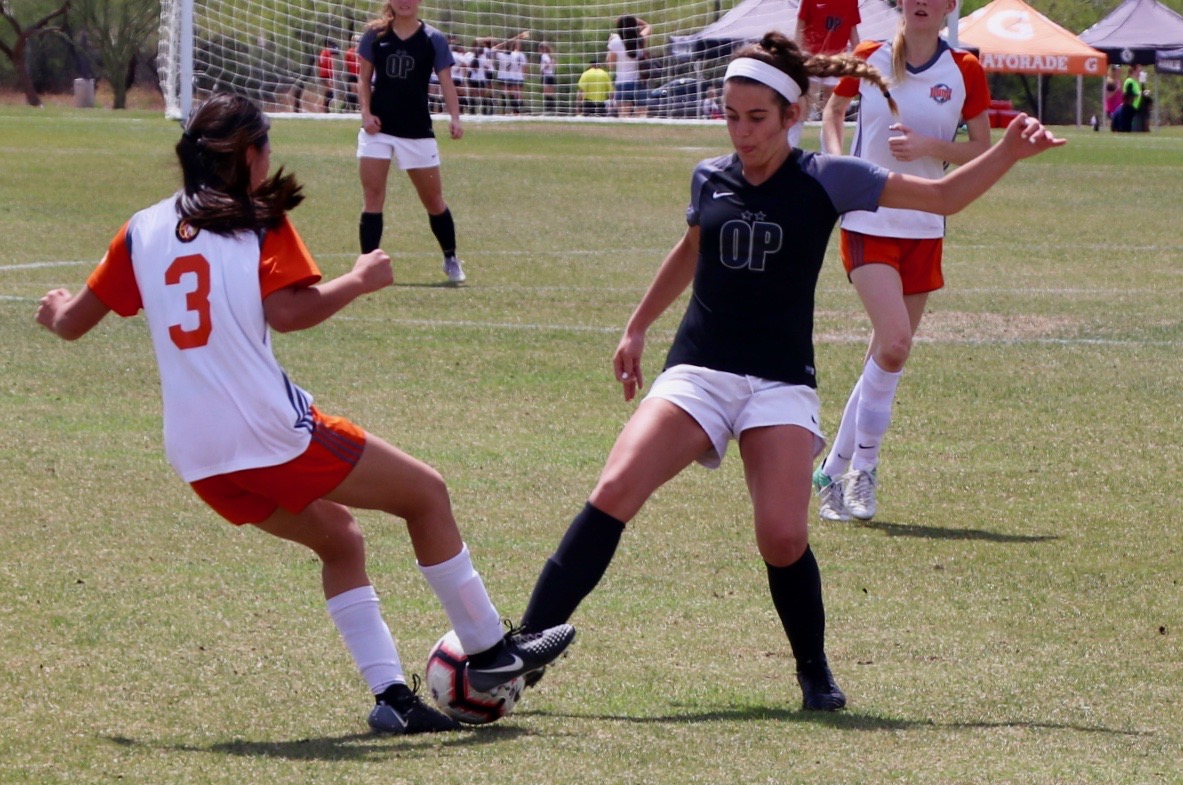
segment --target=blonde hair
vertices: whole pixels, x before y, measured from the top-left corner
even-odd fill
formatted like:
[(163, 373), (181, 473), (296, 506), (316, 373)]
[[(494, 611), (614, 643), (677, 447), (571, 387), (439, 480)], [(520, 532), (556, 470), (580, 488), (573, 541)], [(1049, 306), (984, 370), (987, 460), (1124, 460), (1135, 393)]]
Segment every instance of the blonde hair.
[[(888, 83), (877, 69), (864, 61), (849, 54), (830, 55), (815, 55), (807, 58), (795, 42), (780, 32), (770, 31), (757, 43), (747, 45), (736, 54), (735, 58), (748, 57), (761, 61), (784, 72), (798, 84), (803, 94), (809, 91), (809, 77), (854, 77), (868, 81), (878, 87), (886, 99), (893, 115), (898, 117), (898, 108), (888, 89)], [(784, 97), (774, 91), (777, 99), (787, 108), (788, 102)], [(742, 79), (747, 77), (732, 77)]]
[(892, 75), (893, 81), (897, 84), (901, 83), (906, 77), (906, 64), (907, 47), (905, 35), (904, 21), (901, 19), (892, 42)]
[(366, 27), (375, 30), (379, 35), (393, 30), (395, 15), (390, 3), (383, 1), (379, 16), (367, 23)]

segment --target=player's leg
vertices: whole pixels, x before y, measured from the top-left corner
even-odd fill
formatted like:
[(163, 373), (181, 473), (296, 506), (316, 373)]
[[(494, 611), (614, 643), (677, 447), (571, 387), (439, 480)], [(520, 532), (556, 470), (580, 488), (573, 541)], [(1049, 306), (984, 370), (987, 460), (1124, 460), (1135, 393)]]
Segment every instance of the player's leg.
[(375, 705), (368, 719), (370, 726), (379, 731), (408, 734), (453, 730), (459, 727), (455, 721), (421, 702), (408, 686), (394, 639), (381, 614), (378, 596), (366, 575), (363, 537), (357, 522), (345, 506), (326, 500), (316, 500), (296, 515), (281, 508), (256, 526), (269, 534), (301, 544), (313, 550), (322, 561), (322, 579), (328, 612), (352, 657), (355, 665), (375, 697)]
[(405, 520), (420, 570), (438, 598), (469, 659), (469, 679), (474, 688), (484, 691), (533, 669), (540, 668), (557, 658), (574, 638), (574, 630), (567, 625), (535, 630), (536, 635), (505, 634), (498, 614), (473, 563), (454, 518), (446, 485), (437, 470), (368, 433), (364, 450), (354, 469), (326, 498), (344, 505), (384, 511)]
[(627, 522), (634, 517), (654, 491), (711, 448), (711, 441), (698, 423), (682, 409), (666, 400), (650, 397), (642, 402), (618, 437), (588, 502), (571, 523), (554, 554), (548, 559), (536, 583), (522, 621), (523, 629), (534, 630), (566, 622), (581, 602), (597, 585), (611, 562)]
[(455, 225), (452, 214), (442, 195), (442, 177), (439, 165), (420, 168), (409, 168), (407, 173), (421, 202), (428, 214), (430, 228), (437, 240), (443, 255), (443, 269), (449, 281), (455, 284), (466, 282), (466, 276), (462, 263), (458, 257)]
[[(387, 182), (391, 162), (390, 153), (385, 157), (369, 157), (376, 143), (370, 141), (362, 141), (360, 136), (365, 135), (363, 130), (359, 136), (359, 174), (363, 198), (363, 207), (359, 223), (359, 237), (361, 253), (367, 253), (380, 247), (383, 230), (383, 211), (386, 194)], [(370, 149), (362, 149), (364, 145)], [(361, 156), (366, 152), (366, 157)]]
[(820, 572), (808, 541), (808, 507), (810, 495), (810, 475), (817, 436), (804, 428), (793, 424), (744, 429), (739, 441), (749, 492), (753, 503), (755, 532), (758, 549), (765, 562), (772, 599), (796, 660), (797, 678), (803, 694), (803, 707), (807, 709), (834, 710), (844, 707), (846, 699), (831, 675), (824, 649), (825, 619)]
[(853, 516), (862, 520), (870, 520), (877, 512), (877, 467), (881, 442), (889, 427), (895, 394), (912, 345), (912, 338), (926, 303), (927, 294), (904, 296), (899, 271), (887, 264), (868, 264), (852, 270), (851, 278), (872, 324), (873, 332), (868, 358), (859, 381), (859, 394), (855, 423), (855, 447), (845, 491), (846, 507)]

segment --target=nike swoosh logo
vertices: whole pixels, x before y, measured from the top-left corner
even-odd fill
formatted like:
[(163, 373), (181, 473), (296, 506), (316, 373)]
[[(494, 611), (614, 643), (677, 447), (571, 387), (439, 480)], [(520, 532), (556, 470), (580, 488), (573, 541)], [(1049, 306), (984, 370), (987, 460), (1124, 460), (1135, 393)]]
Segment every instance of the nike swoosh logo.
[(474, 669), (484, 673), (496, 673), (509, 672), (522, 669), (524, 663), (520, 656), (514, 654), (512, 663), (507, 665), (494, 668), (480, 668)]
[(716, 199), (734, 195), (734, 192), (713, 192), (713, 198)]
[(857, 447), (860, 449), (871, 449), (877, 446), (876, 444), (866, 445), (859, 443), (858, 442)]
[(392, 708), (391, 707), (391, 711), (395, 718), (404, 729), (408, 726), (408, 721), (403, 718), (401, 714)]

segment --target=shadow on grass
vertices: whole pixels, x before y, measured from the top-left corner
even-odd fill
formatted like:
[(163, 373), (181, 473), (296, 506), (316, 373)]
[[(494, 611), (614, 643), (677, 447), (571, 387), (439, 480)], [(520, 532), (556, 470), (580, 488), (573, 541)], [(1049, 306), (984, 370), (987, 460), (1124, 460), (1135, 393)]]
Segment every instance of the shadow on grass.
[(1114, 729), (1102, 726), (1034, 721), (954, 722), (937, 722), (927, 719), (910, 719), (886, 717), (847, 710), (835, 712), (810, 712), (781, 707), (751, 706), (692, 713), (657, 716), (639, 716), (520, 711), (516, 714), (641, 724), (693, 724), (705, 722), (764, 721), (770, 720), (803, 724), (823, 725), (840, 730), (861, 731), (902, 731), (924, 729), (976, 730), (1002, 728), (1061, 730), (1122, 736), (1150, 736), (1152, 732)]
[(289, 740), (258, 741), (239, 739), (202, 745), (164, 743), (135, 739), (122, 736), (106, 736), (101, 738), (121, 747), (173, 752), (188, 752), (254, 758), (272, 758), (299, 761), (352, 761), (381, 760), (393, 755), (401, 759), (413, 759), (419, 755), (436, 757), (441, 749), (470, 747), (514, 739), (529, 732), (521, 728), (499, 725), (453, 733), (416, 735), (412, 737), (363, 733)]
[(977, 529), (967, 529), (895, 523), (877, 520), (855, 522), (858, 527), (881, 531), (892, 537), (909, 537), (944, 540), (977, 540), (1002, 543), (1036, 543), (1057, 540), (1059, 536), (1045, 535), (1011, 535)]

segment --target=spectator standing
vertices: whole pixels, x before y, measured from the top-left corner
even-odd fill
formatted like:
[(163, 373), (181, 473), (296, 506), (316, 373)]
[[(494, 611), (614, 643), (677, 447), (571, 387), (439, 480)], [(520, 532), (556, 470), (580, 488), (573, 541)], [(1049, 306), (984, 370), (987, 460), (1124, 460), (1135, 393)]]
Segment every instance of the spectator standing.
[(598, 59), (593, 58), (588, 67), (579, 78), (577, 85), (577, 102), (579, 109), (579, 113), (585, 116), (602, 116), (606, 114), (607, 103), (613, 88), (612, 79), (608, 72), (602, 68)]
[(523, 87), (526, 79), (527, 59), (522, 49), (521, 40), (528, 37), (528, 32), (523, 32), (508, 41), (497, 45), (497, 66), (498, 86), (507, 112), (514, 115), (521, 113)]
[(1122, 85), (1122, 104), (1117, 114), (1113, 130), (1119, 132), (1132, 132), (1136, 115), (1141, 107), (1142, 99), (1141, 66), (1135, 63), (1129, 65), (1126, 77)]
[(557, 63), (551, 46), (544, 41), (538, 44), (539, 60), (539, 69), (543, 102), (543, 110), (545, 114), (555, 114), (557, 110), (556, 100), (557, 86)]
[(1116, 131), (1117, 114), (1122, 104), (1122, 95), (1120, 75), (1120, 67), (1116, 65), (1111, 65), (1105, 83), (1104, 111), (1111, 131)]
[(359, 35), (353, 34), (350, 46), (345, 52), (343, 57), (345, 69), (346, 95), (346, 104), (349, 111), (356, 111), (358, 107), (357, 86), (360, 70), (357, 49), (360, 39)]
[(336, 86), (341, 69), (339, 45), (334, 41), (328, 39), (317, 57), (317, 70), (323, 93), (322, 111), (329, 112), (332, 108), (332, 103), (336, 96)]
[(651, 33), (651, 26), (641, 18), (631, 15), (624, 15), (615, 20), (615, 31), (610, 36), (607, 49), (607, 63), (614, 76), (615, 91), (614, 100), (617, 114), (622, 117), (643, 116), (647, 113), (641, 70), (648, 39)]

